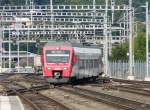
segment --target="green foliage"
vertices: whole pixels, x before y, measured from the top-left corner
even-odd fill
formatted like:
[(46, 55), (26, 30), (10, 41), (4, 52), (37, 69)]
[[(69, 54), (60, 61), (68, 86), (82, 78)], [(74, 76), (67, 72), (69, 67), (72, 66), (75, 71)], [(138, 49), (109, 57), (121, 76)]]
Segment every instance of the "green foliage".
[[(134, 43), (134, 56), (135, 60), (145, 60), (146, 58), (146, 53), (145, 55), (146, 51), (146, 43), (145, 32), (139, 32), (137, 37), (135, 38)], [(128, 58), (127, 54), (129, 49), (128, 46), (129, 48), (128, 44), (129, 46), (128, 42), (127, 42), (120, 44), (113, 48), (112, 51), (112, 56), (109, 58), (112, 60), (128, 60)]]
[(112, 60), (127, 60), (128, 58), (127, 54), (128, 50), (128, 42), (127, 42), (120, 44), (113, 48), (112, 51), (112, 56), (109, 58)]
[[(5, 65), (6, 66), (2, 65), (3, 69), (5, 67), (5, 68), (9, 68), (9, 64), (8, 60), (5, 61)], [(15, 68), (15, 63), (13, 61), (11, 64), (11, 68)]]
[(145, 23), (141, 22), (137, 22), (137, 31), (138, 33), (142, 32), (146, 32), (146, 27)]
[(40, 5), (50, 4), (50, 0), (34, 0), (34, 3)]
[(139, 33), (138, 34), (138, 35), (135, 39), (134, 52), (135, 56), (135, 60), (145, 60), (146, 58), (146, 43), (145, 32), (141, 32)]

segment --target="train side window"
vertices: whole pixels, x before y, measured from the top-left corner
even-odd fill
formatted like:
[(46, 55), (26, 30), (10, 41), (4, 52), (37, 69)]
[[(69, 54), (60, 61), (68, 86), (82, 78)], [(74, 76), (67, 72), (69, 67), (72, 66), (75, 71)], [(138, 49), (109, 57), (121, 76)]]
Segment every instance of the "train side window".
[(82, 65), (83, 63), (83, 69), (87, 68), (87, 60), (83, 60)]
[(90, 63), (90, 68), (93, 68), (93, 60), (91, 58)]
[(88, 68), (91, 68), (91, 63), (90, 65), (91, 61), (92, 60), (88, 60)]
[(89, 60), (86, 60), (86, 68), (89, 69)]
[(89, 62), (89, 66), (90, 70), (92, 67), (92, 61), (91, 63), (92, 60), (90, 58)]
[(95, 59), (94, 62), (94, 67), (97, 68), (98, 66), (98, 60)]
[(83, 69), (85, 67), (84, 64), (84, 60), (80, 60), (80, 69)]
[(100, 61), (96, 60), (96, 65), (97, 69), (99, 66), (99, 62)]
[(83, 68), (86, 68), (86, 60), (84, 60), (83, 63)]
[(79, 61), (80, 68), (82, 68), (82, 60)]
[(96, 66), (96, 60), (94, 60), (94, 69)]

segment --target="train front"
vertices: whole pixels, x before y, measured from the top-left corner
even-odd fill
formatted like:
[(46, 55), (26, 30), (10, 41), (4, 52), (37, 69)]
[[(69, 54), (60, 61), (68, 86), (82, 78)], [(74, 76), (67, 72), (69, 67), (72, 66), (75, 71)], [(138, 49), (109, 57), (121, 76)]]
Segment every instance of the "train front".
[(56, 48), (47, 48), (43, 49), (43, 54), (42, 58), (43, 62), (43, 76), (47, 78), (48, 82), (53, 83), (65, 83), (69, 81), (70, 75), (72, 70), (71, 63), (72, 55), (73, 53), (72, 48), (67, 47), (63, 48), (64, 47), (58, 47)]

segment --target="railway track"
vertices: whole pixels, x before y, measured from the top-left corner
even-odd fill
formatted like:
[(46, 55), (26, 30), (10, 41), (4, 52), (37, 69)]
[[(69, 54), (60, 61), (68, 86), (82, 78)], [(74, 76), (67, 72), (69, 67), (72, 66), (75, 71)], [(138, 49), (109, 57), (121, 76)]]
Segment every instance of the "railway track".
[(43, 95), (39, 93), (35, 93), (29, 92), (31, 93), (27, 93), (19, 95), (19, 96), (23, 99), (30, 105), (35, 109), (33, 110), (71, 110), (70, 108), (66, 107), (67, 106), (63, 104), (58, 101), (59, 100), (53, 99), (51, 98)]
[(62, 90), (63, 91), (71, 93), (77, 95), (79, 95), (86, 98), (96, 101), (104, 103), (112, 106), (126, 110), (150, 110), (150, 105), (148, 104), (138, 102), (127, 99), (126, 99), (119, 97), (110, 95), (103, 93), (98, 92), (89, 90), (88, 89), (84, 89), (79, 87), (59, 87), (58, 89)]
[(34, 86), (29, 88), (26, 88), (26, 87), (19, 84), (11, 81), (6, 81), (8, 82), (1, 82), (1, 85), (6, 88), (5, 91), (2, 91), (4, 93), (5, 92), (6, 95), (13, 95), (15, 90), (17, 92), (19, 93), (22, 93), (36, 91), (44, 90), (52, 88), (49, 86), (51, 85), (46, 84)]
[(137, 87), (142, 86), (146, 86), (150, 87), (150, 81), (139, 81), (131, 80), (127, 80), (119, 79), (111, 78), (112, 81), (122, 83), (130, 84), (134, 85), (132, 84), (137, 85), (139, 86)]
[(136, 94), (141, 95), (150, 96), (150, 90), (148, 90), (141, 88), (137, 88), (131, 85), (132, 86), (128, 85), (122, 85), (118, 86), (114, 86), (113, 89), (118, 89), (116, 90), (127, 92)]
[(12, 95), (14, 94), (18, 96), (26, 102), (24, 103), (26, 103), (32, 107), (33, 109), (34, 110), (71, 110), (70, 108), (59, 101), (55, 99), (45, 96), (38, 92), (38, 90), (42, 90), (47, 89), (50, 87), (48, 86), (46, 87), (42, 86), (29, 88), (25, 88), (25, 87), (16, 83), (11, 83), (7, 82), (7, 87), (5, 82), (4, 84), (3, 82), (3, 86), (7, 88), (8, 92), (7, 90), (7, 95)]
[[(41, 85), (33, 87), (27, 88), (19, 84), (14, 82), (15, 81), (11, 81), (7, 80), (9, 81), (3, 82), (5, 87), (7, 84), (7, 89), (6, 94), (9, 95), (16, 94), (35, 110), (51, 110), (49, 109), (58, 110), (71, 110), (70, 108), (62, 103), (58, 100), (54, 100), (54, 99), (41, 94), (41, 93), (37, 92), (41, 90), (49, 89), (50, 85), (47, 85), (44, 83)], [(126, 110), (150, 110), (150, 105), (148, 104), (137, 102), (132, 100), (126, 99), (119, 97), (106, 94), (98, 92), (85, 89), (81, 88), (82, 87), (68, 86), (66, 87), (62, 86), (60, 87), (56, 86), (56, 89), (58, 89), (61, 91), (68, 92), (72, 94), (78, 95), (88, 99), (93, 100), (97, 102), (103, 103), (119, 108)], [(114, 86), (115, 88), (121, 91), (129, 92), (142, 95), (150, 96), (150, 91), (148, 90), (144, 90), (140, 87), (138, 88), (137, 89), (135, 85), (129, 84), (127, 85), (120, 85)], [(29, 77), (25, 75), (27, 81), (28, 80), (31, 78)], [(33, 78), (33, 84), (34, 82), (35, 84), (34, 79), (36, 79), (37, 78)], [(143, 83), (146, 85), (148, 84)], [(98, 85), (96, 84), (95, 84), (93, 85)], [(103, 86), (101, 85), (100, 85), (101, 87)], [(32, 83), (32, 80), (30, 80), (31, 81)], [(135, 84), (137, 84), (136, 82)], [(144, 85), (143, 87), (145, 87)]]
[(7, 74), (1, 73), (0, 76), (0, 82), (6, 81), (9, 76), (13, 76), (14, 74), (9, 73), (11, 74)]
[[(138, 87), (135, 85), (130, 85), (132, 84), (128, 85), (110, 85), (108, 88), (107, 86), (105, 87), (105, 85), (95, 84), (90, 84), (90, 86), (97, 87), (101, 87), (103, 89), (104, 88), (105, 89), (106, 87), (109, 91), (109, 89), (112, 90), (116, 90), (130, 93), (138, 94), (139, 95), (150, 96), (150, 88), (143, 87), (142, 89), (142, 87)], [(107, 85), (109, 85), (108, 83)]]

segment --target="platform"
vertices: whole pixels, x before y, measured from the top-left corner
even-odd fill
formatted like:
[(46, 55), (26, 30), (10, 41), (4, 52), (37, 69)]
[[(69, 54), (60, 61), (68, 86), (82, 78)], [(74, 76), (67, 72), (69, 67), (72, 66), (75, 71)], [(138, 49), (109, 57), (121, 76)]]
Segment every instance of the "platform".
[(0, 110), (25, 110), (21, 101), (18, 96), (0, 96)]

